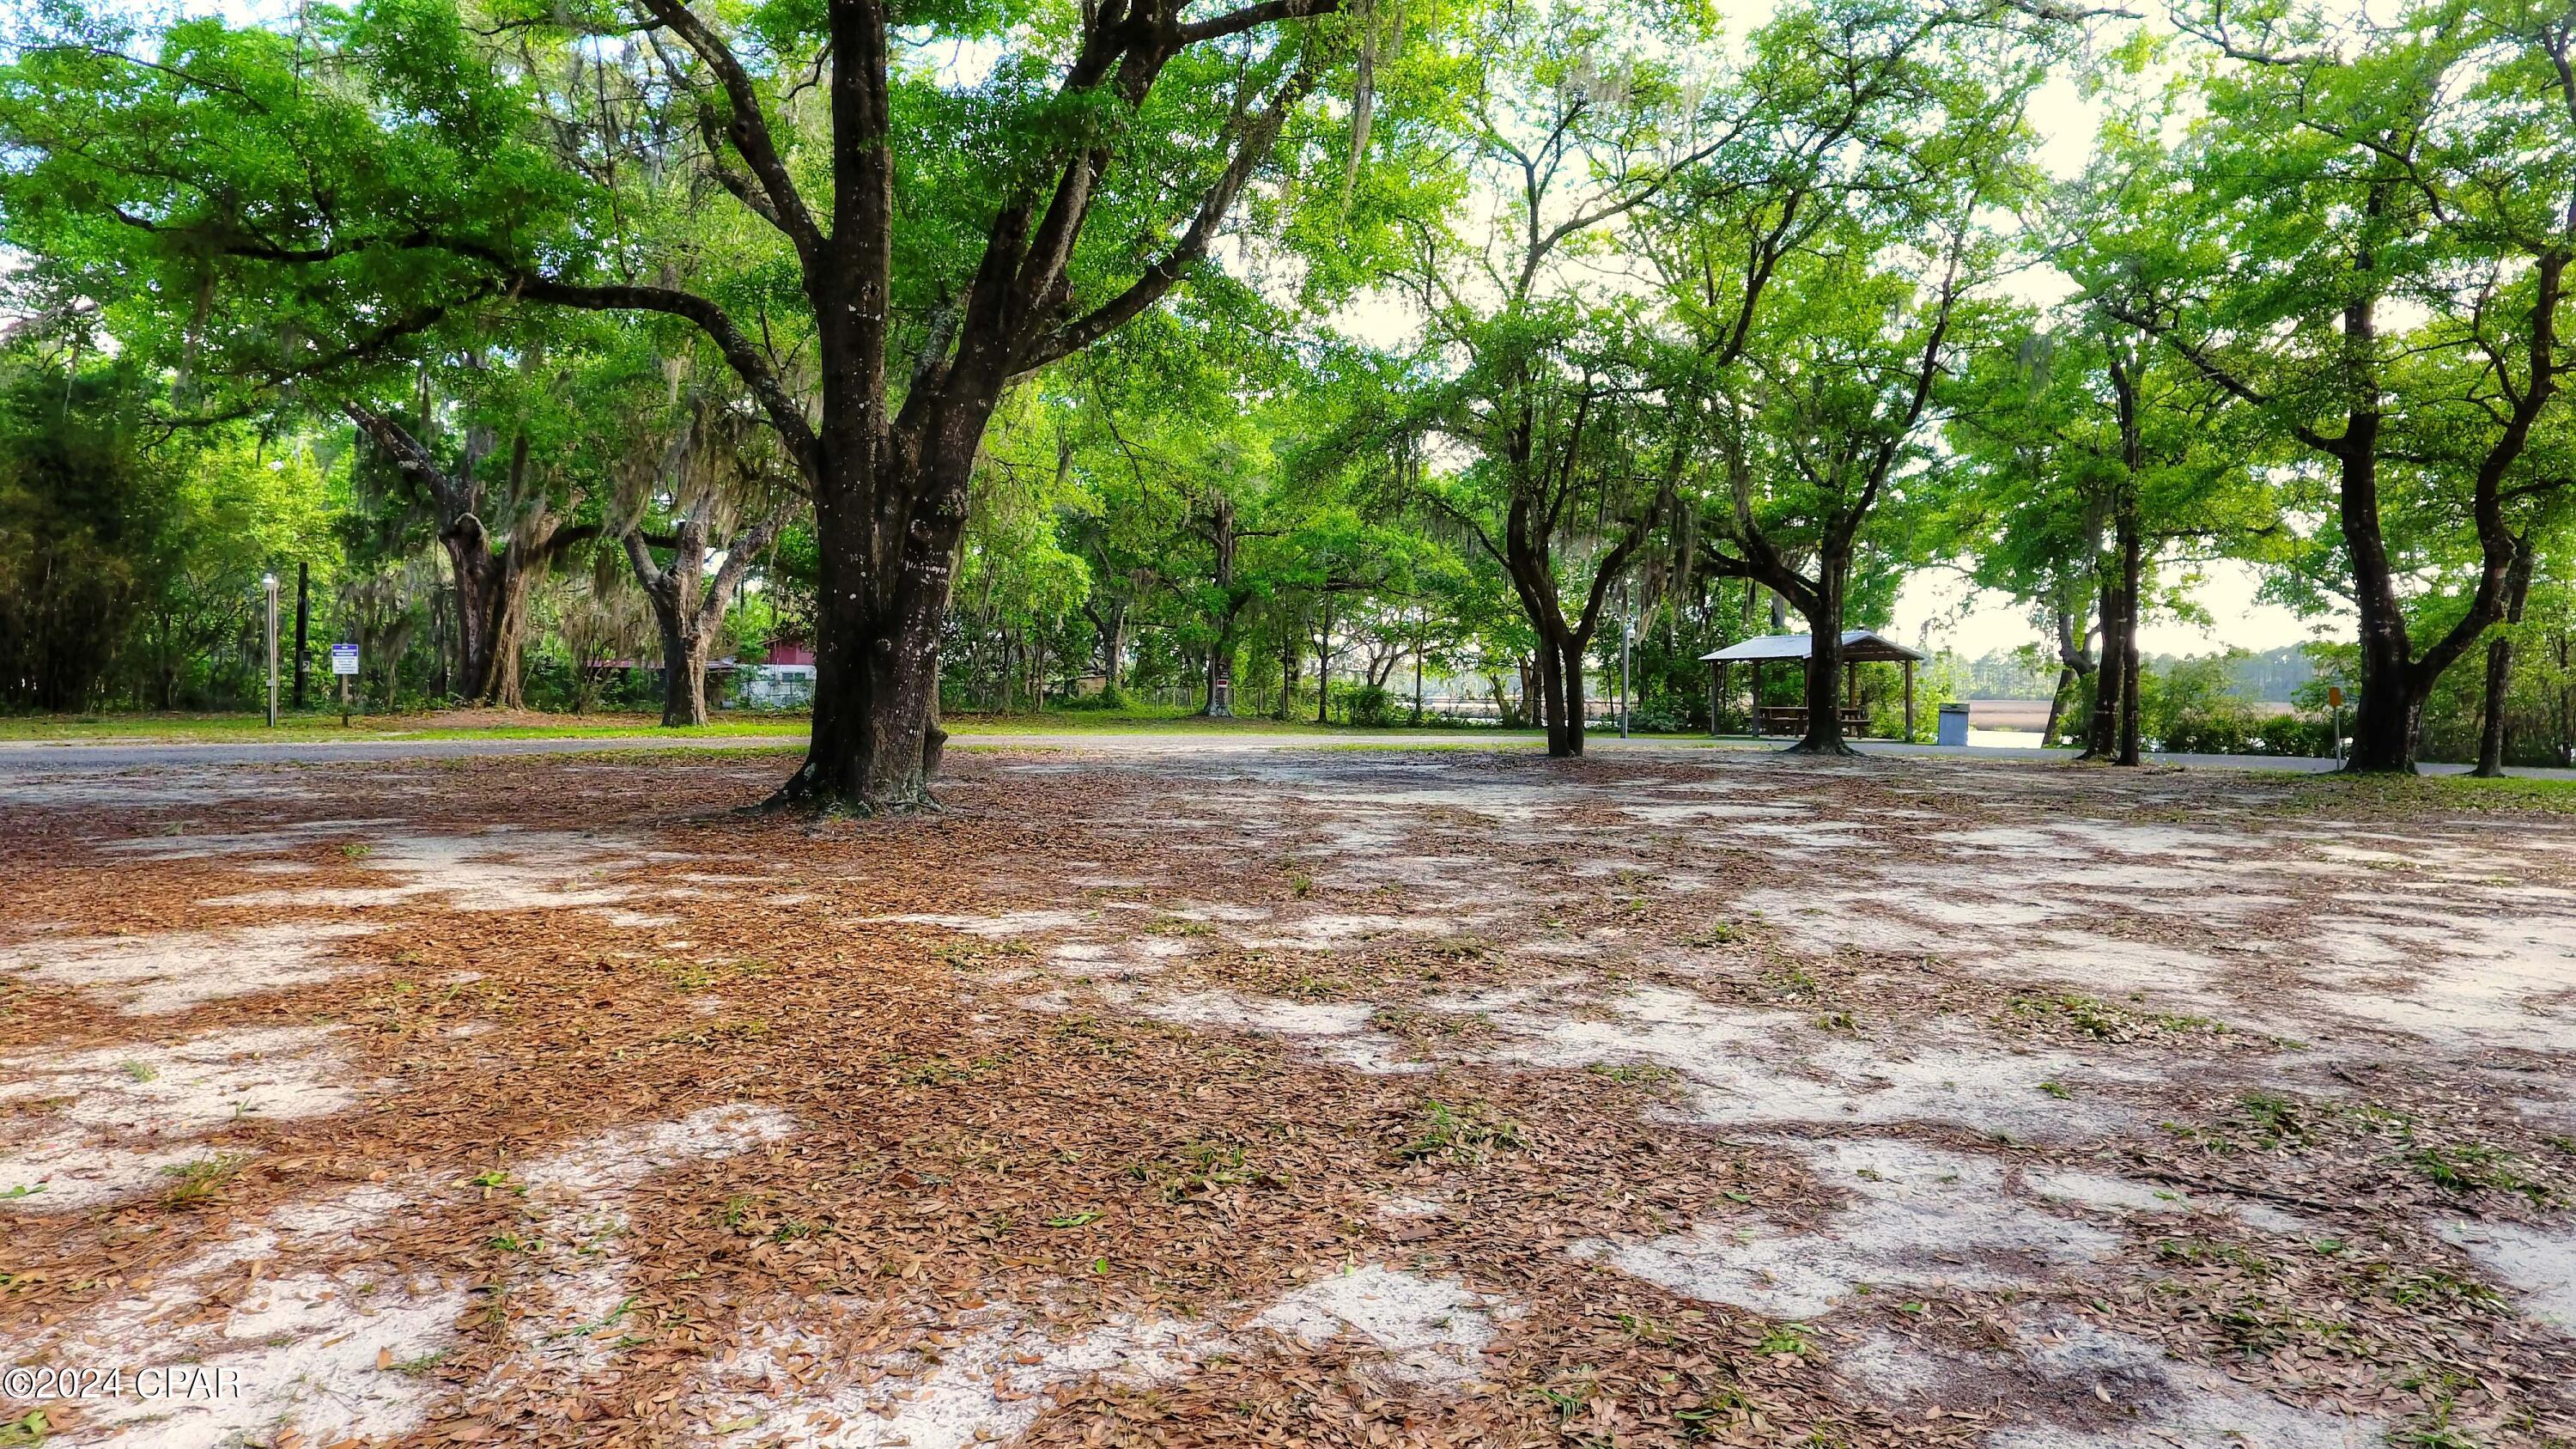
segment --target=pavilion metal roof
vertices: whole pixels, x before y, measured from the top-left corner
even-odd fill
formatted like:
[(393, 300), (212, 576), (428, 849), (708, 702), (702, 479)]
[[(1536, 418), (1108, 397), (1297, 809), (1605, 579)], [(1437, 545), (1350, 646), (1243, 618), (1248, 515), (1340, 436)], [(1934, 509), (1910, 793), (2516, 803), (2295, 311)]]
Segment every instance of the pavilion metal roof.
[[(1800, 633), (1761, 636), (1700, 656), (1702, 662), (1733, 662), (1807, 659), (1812, 651), (1812, 635)], [(1841, 637), (1843, 657), (1854, 662), (1921, 661), (1925, 655), (1888, 640), (1870, 630), (1846, 630)]]

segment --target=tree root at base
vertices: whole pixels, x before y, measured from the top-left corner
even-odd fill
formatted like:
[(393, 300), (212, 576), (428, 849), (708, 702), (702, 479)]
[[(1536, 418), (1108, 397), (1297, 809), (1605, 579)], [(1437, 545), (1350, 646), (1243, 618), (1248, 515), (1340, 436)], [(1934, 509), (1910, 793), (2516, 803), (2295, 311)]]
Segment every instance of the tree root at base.
[(1780, 753), (1830, 758), (1862, 758), (1864, 753), (1839, 740), (1828, 744), (1820, 744), (1802, 740), (1783, 749)]

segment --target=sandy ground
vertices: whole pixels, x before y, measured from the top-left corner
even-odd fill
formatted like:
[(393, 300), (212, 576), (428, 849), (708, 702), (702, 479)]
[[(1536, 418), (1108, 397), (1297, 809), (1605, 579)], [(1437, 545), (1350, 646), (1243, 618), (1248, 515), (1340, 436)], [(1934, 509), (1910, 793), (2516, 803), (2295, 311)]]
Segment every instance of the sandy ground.
[(874, 824), (741, 816), (779, 769), (749, 756), (449, 759), (49, 777), (0, 802), (0, 1365), (0, 1443), (797, 1445), (1150, 1444), (1943, 1444), (2018, 1448), (2567, 1444), (2576, 1424), (2576, 818), (2421, 790), (2237, 774), (1888, 758), (1833, 764), (1715, 751), (1554, 763), (1524, 754), (1330, 750), (1115, 756), (1049, 747), (960, 758), (943, 816)]

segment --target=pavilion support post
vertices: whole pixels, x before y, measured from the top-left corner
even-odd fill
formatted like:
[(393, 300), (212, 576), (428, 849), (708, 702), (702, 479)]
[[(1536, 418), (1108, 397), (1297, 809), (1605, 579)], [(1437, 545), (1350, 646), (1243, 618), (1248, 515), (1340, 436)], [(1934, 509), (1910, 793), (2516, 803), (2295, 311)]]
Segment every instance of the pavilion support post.
[(1729, 670), (1728, 662), (1722, 661), (1713, 661), (1709, 697), (1712, 737), (1722, 732), (1722, 709), (1725, 701)]
[(1915, 669), (1913, 659), (1903, 660), (1904, 688), (1904, 718), (1905, 738), (1908, 743), (1914, 742), (1916, 729), (1915, 716)]
[(1756, 740), (1763, 738), (1763, 727), (1760, 713), (1761, 707), (1762, 684), (1761, 661), (1755, 660), (1748, 663), (1750, 682), (1750, 697), (1749, 708), (1751, 735)]

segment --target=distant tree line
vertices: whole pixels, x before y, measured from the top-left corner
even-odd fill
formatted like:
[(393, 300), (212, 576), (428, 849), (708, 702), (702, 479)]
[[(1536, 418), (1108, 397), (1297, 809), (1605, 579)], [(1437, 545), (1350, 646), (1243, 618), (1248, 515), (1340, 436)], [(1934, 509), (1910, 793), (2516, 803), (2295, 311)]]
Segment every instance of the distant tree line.
[[(1790, 0), (1739, 36), (1716, 10), (1596, 0), (1402, 7), (1320, 0), (1085, 6), (1038, 26), (993, 9), (897, 16), (872, 0), (712, 14), (669, 0), (556, 5), (363, 0), (267, 24), (45, 8), (0, 56), (0, 237), (11, 249), (0, 466), (0, 700), (25, 708), (230, 706), (253, 693), (256, 578), (294, 571), (312, 631), (361, 644), (369, 699), (589, 708), (635, 692), (634, 661), (656, 663), (665, 722), (704, 720), (709, 662), (798, 646), (815, 660), (809, 749), (778, 804), (901, 811), (929, 800), (950, 711), (1189, 692), (1208, 715), (1410, 718), (1416, 673), (1481, 681), (1494, 710), (1575, 756), (1623, 657), (1643, 715), (1696, 724), (1712, 709), (1700, 654), (1752, 632), (1807, 631), (1815, 668), (1768, 677), (1808, 752), (1841, 753), (1847, 706), (1879, 725), (1885, 682), (1840, 667), (1843, 632), (1885, 624), (1909, 572), (1954, 569), (2026, 611), (2052, 717), (2094, 758), (2126, 764), (2197, 729), (2240, 666), (2145, 658), (2147, 624), (2196, 616), (2189, 583), (2214, 560), (2252, 565), (2268, 602), (2354, 624), (2318, 666), (2347, 691), (2343, 748), (2356, 771), (2408, 770), (2428, 751), (2503, 761), (2564, 756), (2576, 436), (2564, 383), (2576, 364), (2576, 29), (2508, 0), (2346, 7), (2180, 3), (2160, 18), (2001, 0)], [(2063, 79), (2091, 87), (2105, 118), (2082, 168), (2050, 171), (2034, 108)], [(2268, 671), (2233, 692), (2303, 687)]]

